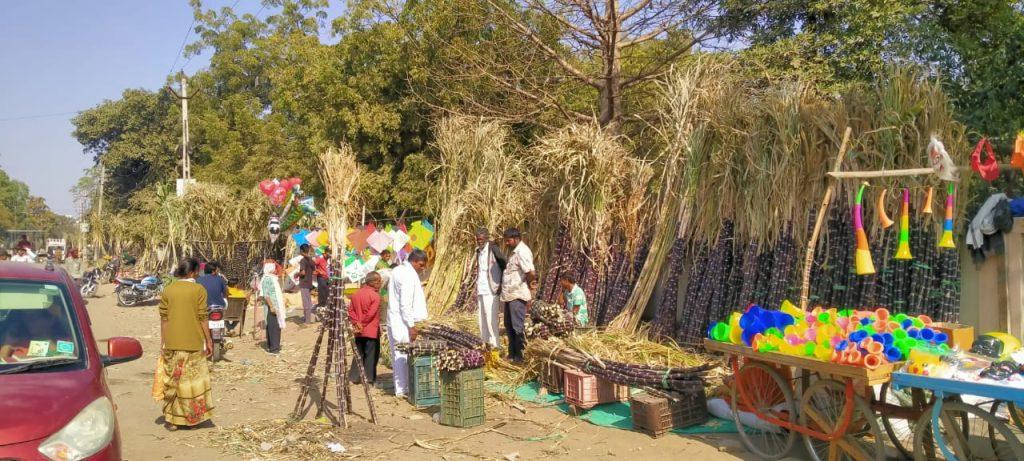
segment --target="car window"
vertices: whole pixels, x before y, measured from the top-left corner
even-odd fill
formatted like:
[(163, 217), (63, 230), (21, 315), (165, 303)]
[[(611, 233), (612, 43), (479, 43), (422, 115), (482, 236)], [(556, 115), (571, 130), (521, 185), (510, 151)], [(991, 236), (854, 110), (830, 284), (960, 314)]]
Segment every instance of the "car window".
[(70, 300), (66, 295), (66, 291), (54, 284), (33, 282), (0, 281), (0, 370), (13, 364), (58, 359), (80, 359), (85, 355), (80, 349), (80, 335), (70, 309)]

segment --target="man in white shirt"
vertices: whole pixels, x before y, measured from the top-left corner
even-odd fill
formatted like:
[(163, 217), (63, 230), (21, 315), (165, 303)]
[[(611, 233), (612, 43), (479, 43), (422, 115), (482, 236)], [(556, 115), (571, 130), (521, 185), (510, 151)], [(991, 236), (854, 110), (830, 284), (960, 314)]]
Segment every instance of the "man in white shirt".
[(479, 228), (476, 232), (476, 240), (477, 244), (476, 255), (477, 274), (476, 295), (479, 327), (481, 339), (493, 347), (498, 347), (498, 332), (499, 306), (497, 296), (501, 288), (502, 273), (506, 264), (506, 259), (498, 246), (488, 241), (488, 233), (486, 228)]
[(28, 255), (28, 250), (23, 247), (17, 249), (17, 254), (11, 258), (11, 262), (26, 262), (30, 263), (35, 261), (35, 255)]
[(503, 235), (507, 246), (512, 249), (503, 273), (500, 300), (504, 304), (505, 326), (509, 340), (508, 355), (509, 360), (515, 363), (523, 362), (523, 351), (525, 347), (525, 328), (524, 323), (533, 299), (532, 285), (536, 279), (532, 250), (522, 241), (520, 231), (514, 227), (505, 231)]
[(416, 324), (427, 319), (428, 313), (423, 289), (419, 274), (426, 266), (427, 255), (422, 250), (414, 249), (406, 261), (392, 270), (391, 278), (388, 284), (388, 297), (387, 324), (396, 397), (404, 398), (409, 389), (408, 362), (406, 354), (396, 349), (396, 344), (414, 341), (417, 336)]

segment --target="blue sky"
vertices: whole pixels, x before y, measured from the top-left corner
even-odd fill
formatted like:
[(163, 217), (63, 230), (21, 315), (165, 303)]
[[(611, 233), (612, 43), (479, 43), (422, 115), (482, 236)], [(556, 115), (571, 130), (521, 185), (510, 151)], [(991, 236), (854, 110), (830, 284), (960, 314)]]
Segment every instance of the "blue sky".
[[(3, 12), (0, 16), (0, 166), (11, 176), (28, 184), (32, 194), (44, 197), (51, 208), (60, 213), (77, 215), (69, 190), (92, 161), (70, 134), (73, 130), (68, 113), (88, 108), (108, 99), (117, 99), (125, 88), (157, 88), (163, 85), (193, 18), (187, 0), (10, 0), (0, 2)], [(260, 9), (259, 0), (239, 0), (236, 11), (254, 13)], [(185, 70), (191, 72), (206, 65), (207, 56), (199, 56), (189, 62)], [(230, 6), (235, 0), (205, 0), (204, 7)], [(175, 70), (185, 64), (186, 59), (179, 59)]]

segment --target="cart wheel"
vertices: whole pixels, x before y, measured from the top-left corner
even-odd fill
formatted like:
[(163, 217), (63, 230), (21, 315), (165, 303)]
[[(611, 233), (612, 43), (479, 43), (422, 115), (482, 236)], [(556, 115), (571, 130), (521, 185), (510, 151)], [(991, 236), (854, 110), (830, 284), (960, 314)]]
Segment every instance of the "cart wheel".
[[(940, 430), (948, 448), (959, 461), (982, 460), (1024, 460), (1024, 446), (1008, 426), (990, 413), (974, 405), (970, 405), (959, 402), (943, 402), (940, 414)], [(945, 459), (932, 436), (931, 407), (922, 415), (916, 425), (914, 440), (914, 460), (919, 461), (941, 460)], [(949, 431), (951, 425), (955, 425), (962, 430)], [(962, 426), (964, 421), (968, 422), (966, 429)]]
[[(840, 443), (841, 455), (836, 459), (885, 460), (885, 445), (881, 429), (868, 402), (860, 396), (854, 396), (853, 404), (854, 408), (848, 428)], [(830, 434), (840, 423), (845, 406), (845, 385), (835, 380), (828, 379), (817, 381), (808, 388), (801, 398), (800, 425)], [(803, 435), (804, 442), (811, 459), (815, 461), (829, 460), (830, 442)]]
[(903, 418), (885, 411), (881, 412), (881, 419), (882, 425), (897, 450), (907, 459), (913, 459), (913, 447), (914, 431), (920, 414), (927, 410), (934, 401), (933, 393), (929, 390), (914, 388), (903, 388), (895, 391), (888, 382), (881, 386), (879, 393), (879, 401), (886, 404), (902, 407), (916, 412), (917, 416), (911, 419)]
[[(990, 412), (995, 418), (1006, 425), (1018, 440), (1024, 439), (1024, 425), (1021, 424), (1024, 419), (1024, 412), (1012, 402), (1010, 403), (1004, 401), (996, 400), (991, 407)], [(999, 444), (1002, 443), (1002, 437), (997, 432), (994, 426), (989, 426), (989, 439), (992, 445), (993, 450), (998, 449)], [(1009, 424), (1009, 421), (1013, 421), (1013, 425)]]
[(782, 378), (779, 373), (769, 366), (758, 362), (748, 362), (739, 371), (735, 379), (736, 385), (732, 387), (731, 407), (739, 436), (744, 446), (753, 453), (766, 460), (775, 460), (784, 457), (792, 448), (796, 439), (796, 433), (785, 428), (772, 425), (770, 430), (756, 429), (745, 425), (740, 417), (740, 411), (748, 411), (752, 409), (741, 403), (738, 387), (741, 383), (750, 399), (750, 406), (762, 413), (768, 414), (783, 420), (794, 421), (796, 417), (796, 407), (790, 382)]

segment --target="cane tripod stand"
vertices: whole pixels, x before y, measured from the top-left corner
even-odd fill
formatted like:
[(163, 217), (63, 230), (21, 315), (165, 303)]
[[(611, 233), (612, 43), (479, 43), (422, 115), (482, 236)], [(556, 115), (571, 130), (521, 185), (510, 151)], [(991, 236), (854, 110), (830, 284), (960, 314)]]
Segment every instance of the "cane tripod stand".
[[(344, 297), (344, 282), (339, 278), (333, 278), (330, 284), (330, 295), (305, 377), (302, 383), (301, 391), (292, 414), (294, 419), (300, 419), (314, 403), (317, 407), (317, 418), (326, 414), (330, 417), (330, 411), (327, 405), (328, 385), (332, 376), (334, 376), (338, 416), (330, 419), (334, 425), (348, 427), (347, 414), (352, 413), (350, 385), (346, 375), (348, 346), (352, 345), (355, 352), (354, 337), (349, 330), (350, 323)], [(353, 358), (363, 386), (372, 422), (378, 424), (373, 399), (362, 360), (355, 353)], [(317, 381), (317, 366), (325, 333), (328, 334), (325, 368), (318, 400), (310, 398), (310, 391)], [(342, 268), (336, 267), (336, 273), (340, 273)]]

